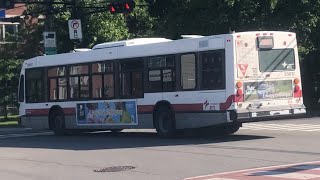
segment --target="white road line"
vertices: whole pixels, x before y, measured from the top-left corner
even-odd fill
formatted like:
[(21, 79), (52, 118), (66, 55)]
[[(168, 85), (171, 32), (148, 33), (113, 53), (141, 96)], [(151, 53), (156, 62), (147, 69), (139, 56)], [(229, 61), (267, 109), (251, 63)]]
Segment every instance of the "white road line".
[(282, 131), (296, 131), (313, 132), (320, 131), (320, 125), (310, 124), (273, 124), (255, 123), (251, 123), (247, 124), (243, 124), (243, 127), (240, 129), (253, 130), (265, 130)]
[(320, 128), (320, 125), (305, 125), (289, 124), (262, 124), (254, 123), (250, 123), (248, 124), (244, 124), (247, 126), (252, 126), (250, 125), (259, 126), (270, 126), (285, 127), (300, 128)]

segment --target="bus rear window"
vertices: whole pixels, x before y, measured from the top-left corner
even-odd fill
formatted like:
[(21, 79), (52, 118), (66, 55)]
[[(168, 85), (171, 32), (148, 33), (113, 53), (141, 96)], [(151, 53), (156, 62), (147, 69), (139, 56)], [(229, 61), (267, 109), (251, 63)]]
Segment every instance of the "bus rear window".
[(294, 49), (271, 49), (269, 50), (260, 50), (259, 53), (259, 61), (260, 71), (263, 72), (285, 71), (291, 71), (295, 70), (295, 64)]

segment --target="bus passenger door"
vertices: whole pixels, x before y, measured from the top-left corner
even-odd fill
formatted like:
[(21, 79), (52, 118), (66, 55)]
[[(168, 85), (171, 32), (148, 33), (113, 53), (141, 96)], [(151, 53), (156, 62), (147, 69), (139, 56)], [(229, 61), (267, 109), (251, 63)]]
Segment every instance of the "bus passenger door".
[(163, 89), (169, 91), (164, 91), (163, 95), (163, 99), (169, 101), (175, 108), (175, 110), (182, 111), (187, 111), (197, 100), (196, 93), (192, 90), (196, 90), (197, 86), (196, 81), (196, 53), (191, 53), (185, 54), (180, 55), (175, 69), (171, 74), (171, 70), (164, 70), (163, 75), (163, 82), (167, 84), (172, 89)]

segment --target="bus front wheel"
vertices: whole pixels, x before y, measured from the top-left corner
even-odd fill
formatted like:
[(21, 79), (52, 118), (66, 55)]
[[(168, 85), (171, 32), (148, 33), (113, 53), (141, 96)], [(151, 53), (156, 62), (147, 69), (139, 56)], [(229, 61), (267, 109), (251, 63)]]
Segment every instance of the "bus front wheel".
[(65, 135), (65, 120), (64, 115), (63, 115), (60, 113), (54, 113), (53, 116), (53, 124), (54, 122), (53, 130), (54, 134), (58, 136), (62, 136)]
[(174, 137), (174, 136), (176, 132), (174, 116), (172, 110), (164, 106), (162, 106), (158, 108), (155, 113), (155, 127), (158, 134), (159, 135), (162, 137), (171, 138), (169, 137)]

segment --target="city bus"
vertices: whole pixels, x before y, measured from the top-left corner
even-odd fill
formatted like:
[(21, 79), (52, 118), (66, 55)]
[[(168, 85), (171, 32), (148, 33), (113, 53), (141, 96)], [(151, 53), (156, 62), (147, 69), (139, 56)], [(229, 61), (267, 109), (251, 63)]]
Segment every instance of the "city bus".
[(227, 134), (234, 133), (245, 123), (285, 115), (294, 116), (307, 113), (303, 102), (302, 90), (296, 34), (292, 32), (268, 31), (252, 31), (208, 36), (192, 35), (184, 35), (182, 39), (174, 40), (162, 38), (141, 38), (98, 44), (91, 49), (69, 53), (36, 57), (25, 61), (21, 70), (19, 90), (19, 110), (21, 125), (37, 129), (52, 129), (56, 135), (66, 134), (74, 130), (108, 130), (116, 132), (126, 129), (155, 129), (160, 136), (172, 138), (178, 130), (207, 127), (221, 127), (222, 132)]

